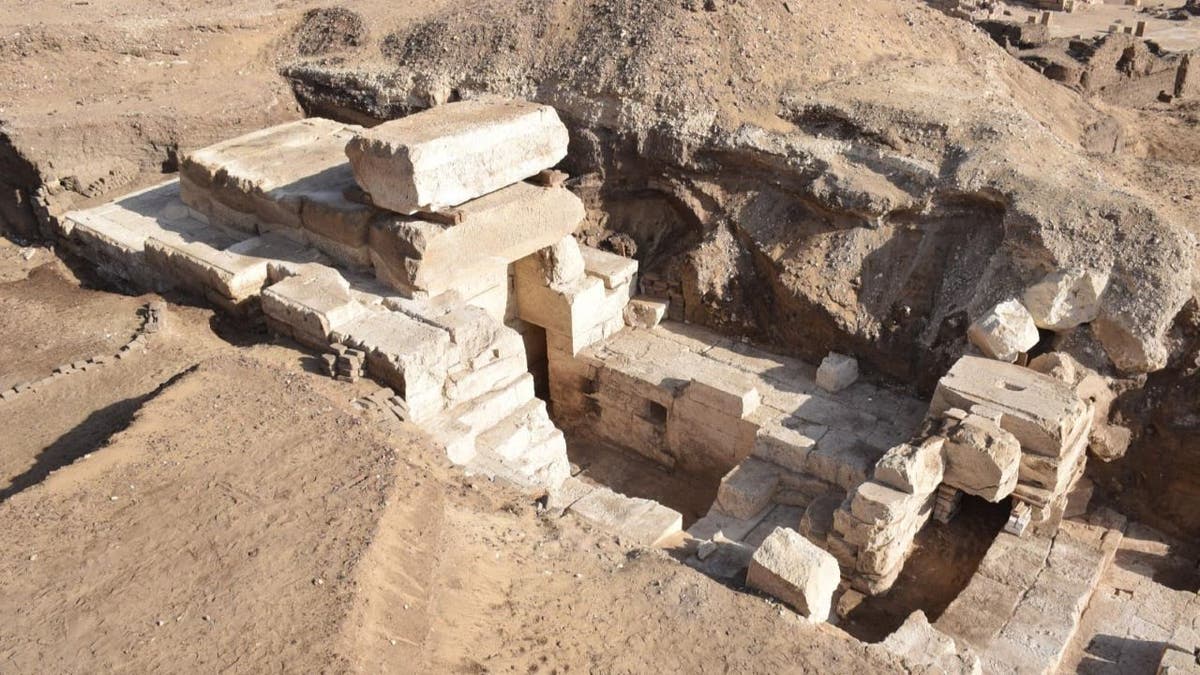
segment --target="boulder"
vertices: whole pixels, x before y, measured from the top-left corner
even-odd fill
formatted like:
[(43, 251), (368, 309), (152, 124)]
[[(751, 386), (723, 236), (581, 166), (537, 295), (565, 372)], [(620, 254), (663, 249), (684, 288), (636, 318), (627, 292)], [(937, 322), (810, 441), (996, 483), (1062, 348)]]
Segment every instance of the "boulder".
[(1037, 344), (1040, 338), (1034, 319), (1028, 310), (1018, 300), (1009, 300), (998, 304), (973, 323), (968, 330), (968, 338), (988, 357), (1007, 362), (1014, 362), (1020, 353), (1026, 352)]
[(362, 131), (344, 147), (358, 184), (370, 194), (373, 205), (407, 215), (421, 211), (437, 211), (462, 204), (528, 178), (560, 162), (567, 153), (568, 133), (552, 107), (521, 101), (467, 101), (443, 105)]
[(1108, 283), (1108, 273), (1073, 268), (1052, 272), (1026, 291), (1023, 298), (1024, 304), (1038, 327), (1055, 331), (1063, 331), (1094, 320), (1099, 315), (1101, 297)]
[(778, 527), (767, 537), (753, 555), (747, 576), (747, 585), (777, 598), (793, 607), (796, 611), (815, 622), (825, 622), (829, 617), (833, 594), (840, 582), (840, 573), (837, 561), (833, 556), (791, 529)]

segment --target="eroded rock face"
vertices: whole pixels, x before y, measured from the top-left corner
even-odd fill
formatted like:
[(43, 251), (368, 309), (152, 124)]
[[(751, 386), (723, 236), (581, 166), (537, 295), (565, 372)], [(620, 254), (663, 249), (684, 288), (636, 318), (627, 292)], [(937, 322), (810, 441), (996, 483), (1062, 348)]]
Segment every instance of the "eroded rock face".
[(1086, 128), (1103, 116), (1077, 95), (1044, 80), (968, 26), (912, 2), (856, 5), (854, 21), (835, 3), (721, 5), (716, 12), (693, 12), (670, 0), (572, 0), (562, 5), (490, 0), (469, 7), (438, 12), (384, 37), (378, 44), (391, 69), (349, 61), (294, 63), (283, 70), (308, 111), (358, 120), (392, 118), (445, 101), (495, 95), (528, 98), (555, 106), (572, 133), (566, 169), (584, 177), (575, 187), (590, 209), (583, 239), (593, 244), (618, 234), (631, 240), (646, 278), (663, 279), (670, 289), (673, 315), (777, 344), (815, 360), (831, 350), (851, 352), (893, 376), (931, 382), (964, 350), (967, 325), (1004, 299), (1018, 296), (1056, 269), (1084, 267), (1110, 279), (1090, 325), (1111, 363), (1124, 372), (1145, 372), (1163, 367), (1167, 359), (1166, 333), (1188, 294), (1193, 271), (1192, 237), (1157, 207), (1156, 199), (1097, 169), (1079, 147)]

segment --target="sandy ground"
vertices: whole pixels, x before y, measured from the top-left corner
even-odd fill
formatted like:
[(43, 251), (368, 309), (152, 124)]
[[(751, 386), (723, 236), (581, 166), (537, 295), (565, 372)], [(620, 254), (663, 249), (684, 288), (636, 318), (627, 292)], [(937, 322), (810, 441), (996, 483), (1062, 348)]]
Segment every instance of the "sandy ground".
[[(0, 556), (0, 672), (653, 672), (882, 672), (896, 666), (830, 626), (815, 627), (766, 599), (719, 584), (658, 551), (631, 548), (572, 519), (544, 515), (531, 499), (480, 479), (465, 478), (413, 429), (357, 403), (374, 385), (340, 383), (312, 373), (312, 356), (260, 334), (217, 324), (208, 310), (171, 304), (167, 330), (153, 336), (144, 355), (76, 375), (0, 404), (0, 519), (7, 542)], [(41, 344), (49, 356), (18, 361), (24, 373), (98, 351), (105, 338), (89, 343), (36, 319), (72, 307), (84, 333), (122, 335), (145, 298), (82, 289), (66, 269), (43, 252), (26, 262), (5, 242), (0, 251), (9, 281), (0, 286), (4, 316), (30, 318), (0, 323), (0, 344)]]

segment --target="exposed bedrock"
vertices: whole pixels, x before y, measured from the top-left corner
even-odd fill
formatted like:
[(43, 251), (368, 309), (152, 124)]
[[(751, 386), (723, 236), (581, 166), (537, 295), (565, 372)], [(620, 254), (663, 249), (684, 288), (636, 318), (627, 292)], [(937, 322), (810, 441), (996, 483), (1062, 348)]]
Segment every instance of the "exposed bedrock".
[(717, 3), (717, 11), (692, 11), (674, 0), (574, 0), (559, 4), (493, 0), (430, 15), (349, 56), (294, 62), (283, 71), (307, 112), (361, 122), (395, 117), (445, 101), (495, 95), (534, 99), (558, 107), (572, 134), (567, 166), (591, 213), (584, 237), (638, 257), (646, 278), (663, 280), (683, 318), (767, 341), (815, 360), (831, 349), (853, 352), (894, 377), (930, 384), (964, 350), (967, 325), (998, 302), (1017, 297), (1056, 268), (1082, 268), (1110, 277), (1097, 316), (1085, 329), (1100, 342), (1113, 370), (1128, 374), (1159, 370), (1168, 363), (1168, 328), (1193, 291), (1195, 245), (1191, 233), (1168, 217), (1157, 200), (1087, 160), (1086, 130), (1105, 115), (1069, 91), (1038, 76), (969, 26), (911, 2), (867, 3), (848, 10), (838, 3)]

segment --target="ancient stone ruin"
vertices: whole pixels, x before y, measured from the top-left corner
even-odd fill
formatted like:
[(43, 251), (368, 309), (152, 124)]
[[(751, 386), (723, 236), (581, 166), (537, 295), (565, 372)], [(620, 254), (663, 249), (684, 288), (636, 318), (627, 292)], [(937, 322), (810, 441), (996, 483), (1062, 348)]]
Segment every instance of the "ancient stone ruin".
[[(743, 583), (779, 600), (813, 622), (838, 621), (839, 609), (893, 589), (922, 529), (953, 520), (965, 498), (1008, 504), (1010, 515), (969, 583), (934, 624), (917, 610), (881, 647), (939, 672), (1049, 672), (1056, 668), (1121, 532), (1113, 522), (1076, 523), (1063, 518), (1087, 510), (1083, 471), (1090, 454), (1105, 462), (1123, 453), (1122, 429), (1107, 424), (1112, 394), (1103, 378), (1063, 353), (1027, 358), (1043, 330), (1066, 331), (1094, 320), (1106, 278), (1089, 270), (1056, 271), (1021, 295), (999, 303), (969, 328), (978, 355), (964, 355), (940, 381), (930, 402), (863, 380), (855, 358), (831, 352), (818, 366), (670, 318), (670, 298), (639, 282), (637, 261), (580, 243), (572, 236), (584, 217), (584, 206), (553, 168), (567, 155), (567, 131), (552, 107), (519, 101), (488, 99), (444, 105), (368, 129), (312, 117), (233, 138), (183, 156), (178, 179), (63, 217), (58, 241), (114, 281), (156, 291), (179, 290), (322, 354), (327, 374), (352, 382), (368, 376), (384, 387), (376, 399), (432, 436), (462, 471), (507, 482), (544, 499), (549, 510), (586, 520), (632, 543), (675, 550), (680, 560), (718, 579)], [(574, 473), (564, 437), (598, 439), (674, 471), (721, 477), (710, 509), (684, 529), (684, 515), (654, 500), (632, 497)]]

